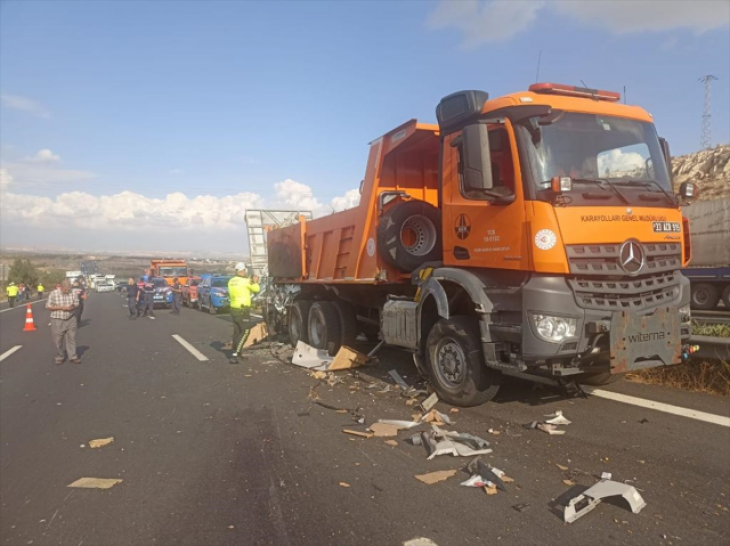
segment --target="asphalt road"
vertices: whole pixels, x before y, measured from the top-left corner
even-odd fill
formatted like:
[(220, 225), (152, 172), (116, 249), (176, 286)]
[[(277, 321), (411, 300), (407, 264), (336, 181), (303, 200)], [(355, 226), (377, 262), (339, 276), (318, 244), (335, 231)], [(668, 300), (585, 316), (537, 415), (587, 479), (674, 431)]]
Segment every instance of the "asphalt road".
[[(79, 334), (82, 364), (54, 365), (47, 313), (41, 304), (33, 305), (36, 332), (22, 332), (25, 316), (23, 309), (0, 313), (0, 356), (19, 344), (23, 346), (0, 362), (0, 545), (333, 545), (400, 545), (421, 536), (440, 546), (480, 544), (530, 545), (639, 544), (707, 545), (730, 544), (730, 431), (728, 427), (595, 397), (566, 400), (553, 390), (514, 380), (506, 385), (496, 402), (454, 413), (442, 402), (437, 407), (456, 421), (451, 429), (483, 436), (495, 451), (483, 458), (516, 480), (495, 497), (458, 484), (469, 476), (461, 472), (446, 481), (426, 486), (413, 475), (437, 470), (460, 469), (468, 460), (444, 455), (428, 462), (422, 448), (402, 441), (410, 434), (402, 431), (395, 447), (380, 438), (360, 439), (341, 433), (342, 428), (365, 429), (350, 416), (316, 405), (308, 396), (314, 386), (322, 402), (341, 408), (359, 408), (369, 424), (380, 418), (410, 419), (411, 409), (396, 392), (380, 393), (348, 375), (333, 387), (273, 358), (269, 350), (257, 350), (244, 364), (230, 365), (220, 348), (230, 335), (230, 319), (185, 309), (179, 318), (160, 309), (155, 320), (128, 321), (122, 299), (116, 294), (91, 294)], [(635, 515), (622, 502), (606, 501), (574, 524), (563, 524), (558, 504), (596, 482), (602, 472), (611, 472), (615, 481), (633, 480), (648, 506)], [(628, 382), (603, 389), (726, 417), (730, 416), (728, 400)], [(409, 383), (416, 379), (408, 354), (388, 350), (381, 355), (381, 365), (366, 372), (383, 378), (395, 366)], [(564, 436), (552, 436), (521, 426), (560, 408), (572, 422)], [(67, 486), (81, 477), (122, 479), (111, 489), (75, 489)], [(180, 335), (210, 360), (199, 361), (171, 335)], [(114, 436), (113, 444), (90, 450), (89, 440)], [(527, 503), (524, 512), (512, 508)]]

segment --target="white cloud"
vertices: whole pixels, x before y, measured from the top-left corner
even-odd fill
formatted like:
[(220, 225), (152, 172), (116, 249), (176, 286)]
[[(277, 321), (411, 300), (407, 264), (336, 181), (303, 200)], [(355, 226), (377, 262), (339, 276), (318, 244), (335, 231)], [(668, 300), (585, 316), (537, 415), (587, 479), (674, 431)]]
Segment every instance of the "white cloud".
[(31, 99), (22, 96), (7, 94), (0, 94), (0, 102), (5, 108), (23, 111), (27, 112), (38, 117), (46, 119), (50, 118), (50, 114), (42, 105)]
[(543, 0), (502, 1), (480, 2), (476, 0), (442, 0), (428, 18), (427, 26), (432, 29), (455, 28), (463, 33), (463, 47), (472, 48), (485, 43), (506, 40), (531, 26), (543, 4)]
[(616, 33), (624, 33), (648, 31), (664, 31), (683, 28), (699, 33), (730, 25), (730, 3), (725, 0), (703, 0), (681, 1), (634, 0), (627, 2), (612, 0), (594, 0), (588, 1), (556, 0), (550, 3), (550, 7), (562, 14), (566, 14), (588, 25), (604, 27)]
[(13, 178), (10, 174), (6, 169), (0, 169), (0, 191), (4, 191), (6, 189), (12, 184)]
[(184, 171), (176, 168), (177, 169), (174, 169), (170, 170), (169, 174), (172, 175), (177, 175), (184, 174)]
[(462, 44), (466, 47), (474, 47), (489, 42), (505, 41), (532, 26), (540, 14), (551, 11), (553, 16), (559, 18), (569, 17), (586, 26), (601, 27), (618, 34), (651, 31), (655, 32), (685, 29), (700, 33), (719, 28), (730, 26), (730, 2), (723, 0), (702, 0), (684, 1), (634, 0), (630, 1), (608, 0), (553, 0), (549, 2), (541, 0), (493, 0), (489, 1), (471, 0), (442, 0), (428, 16), (427, 27), (432, 29), (455, 28), (462, 32)]
[[(259, 194), (247, 192), (221, 197), (202, 195), (191, 197), (179, 192), (170, 193), (164, 198), (151, 198), (130, 191), (104, 196), (97, 196), (78, 191), (63, 193), (54, 198), (15, 193), (5, 191), (0, 202), (0, 216), (3, 222), (11, 225), (60, 229), (93, 230), (118, 236), (118, 232), (153, 230), (158, 235), (176, 236), (182, 232), (217, 233), (228, 232), (232, 234), (239, 233), (245, 238), (245, 210), (253, 208), (287, 208), (310, 210), (317, 216), (332, 213), (332, 207), (339, 209), (356, 204), (359, 198), (358, 190), (350, 190), (343, 196), (333, 198), (332, 206), (319, 202), (308, 185), (288, 179), (275, 184), (276, 196), (270, 201), (264, 200)], [(0, 174), (4, 186), (10, 184), (14, 179), (3, 169)], [(114, 244), (110, 238), (109, 245)]]
[[(15, 184), (19, 186), (67, 185), (71, 185), (96, 178), (95, 174), (87, 171), (61, 168), (56, 164), (57, 160), (52, 159), (42, 160), (37, 156), (25, 160), (13, 162), (3, 162), (1, 167), (11, 175)], [(50, 154), (54, 157), (61, 159), (58, 155)]]
[(360, 200), (360, 193), (358, 189), (351, 189), (346, 192), (343, 196), (336, 197), (332, 199), (332, 205), (335, 210), (338, 211), (349, 209), (354, 207), (358, 205)]
[(57, 162), (61, 160), (60, 155), (54, 153), (49, 149), (42, 149), (34, 156), (33, 160), (40, 162)]

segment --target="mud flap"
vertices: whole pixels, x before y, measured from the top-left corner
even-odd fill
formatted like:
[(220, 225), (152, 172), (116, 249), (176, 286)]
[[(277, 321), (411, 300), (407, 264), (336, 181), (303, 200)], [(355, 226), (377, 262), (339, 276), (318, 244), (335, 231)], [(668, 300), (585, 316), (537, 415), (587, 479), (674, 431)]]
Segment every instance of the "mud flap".
[(646, 368), (679, 363), (681, 358), (680, 317), (676, 308), (664, 307), (656, 310), (651, 316), (638, 316), (632, 313), (624, 311), (615, 314), (611, 322), (610, 345), (611, 373), (616, 374)]

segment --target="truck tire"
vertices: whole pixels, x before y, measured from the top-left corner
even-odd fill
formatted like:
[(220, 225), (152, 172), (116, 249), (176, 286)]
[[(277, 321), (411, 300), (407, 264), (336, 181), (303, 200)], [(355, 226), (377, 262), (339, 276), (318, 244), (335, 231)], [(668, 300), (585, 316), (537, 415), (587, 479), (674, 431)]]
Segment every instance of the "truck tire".
[(308, 327), (308, 317), (312, 303), (305, 300), (297, 300), (291, 307), (289, 315), (288, 326), (288, 330), (290, 342), (295, 348), (299, 340), (309, 344)]
[(616, 383), (624, 378), (624, 374), (612, 374), (609, 372), (602, 372), (604, 373), (582, 374), (577, 378), (578, 383), (591, 386), (601, 386)]
[(335, 301), (333, 304), (338, 313), (340, 321), (341, 337), (341, 345), (346, 345), (351, 346), (355, 343), (358, 333), (358, 328), (356, 314), (353, 305), (348, 302), (342, 301)]
[(722, 295), (722, 299), (724, 303), (725, 307), (725, 312), (730, 311), (730, 285), (727, 285), (724, 289)]
[(430, 331), (426, 343), (426, 363), (434, 388), (441, 399), (456, 406), (467, 407), (479, 405), (492, 400), (497, 395), (501, 382), (501, 373), (485, 366), (480, 340), (480, 336), (476, 319), (466, 316), (457, 316), (439, 320)]
[(441, 260), (441, 223), (438, 209), (428, 203), (418, 200), (398, 203), (382, 216), (378, 225), (377, 235), (379, 251), (384, 261), (393, 267), (401, 271), (410, 273), (424, 262)]
[(309, 311), (307, 330), (310, 345), (318, 349), (327, 350), (330, 355), (334, 357), (341, 345), (341, 331), (339, 314), (333, 302), (321, 301), (313, 303)]
[(691, 309), (708, 310), (714, 309), (718, 302), (720, 296), (719, 291), (716, 286), (708, 283), (699, 283), (695, 284), (691, 284)]

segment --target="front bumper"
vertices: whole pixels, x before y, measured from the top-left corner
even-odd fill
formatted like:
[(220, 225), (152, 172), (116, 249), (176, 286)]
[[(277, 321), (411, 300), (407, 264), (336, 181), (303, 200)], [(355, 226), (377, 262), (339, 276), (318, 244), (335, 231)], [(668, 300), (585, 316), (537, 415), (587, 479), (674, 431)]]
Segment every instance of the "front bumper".
[[(681, 322), (679, 309), (689, 303), (689, 282), (680, 275), (674, 298), (651, 309), (638, 311), (588, 309), (583, 307), (564, 276), (533, 275), (521, 291), (521, 324), (510, 329), (500, 328), (499, 337), (511, 346), (510, 359), (516, 361), (522, 369), (541, 367), (556, 375), (566, 375), (589, 372), (623, 373), (631, 370), (680, 363), (683, 343), (689, 339), (691, 332), (690, 324)], [(575, 336), (556, 342), (545, 341), (538, 333), (532, 316), (537, 314), (576, 319)]]

